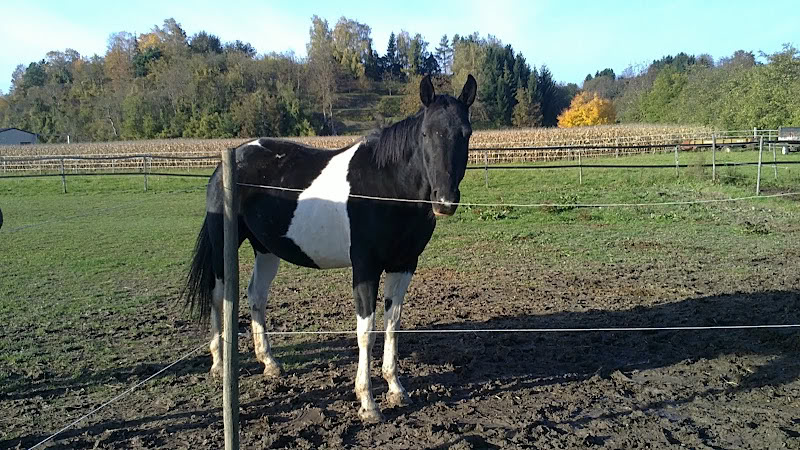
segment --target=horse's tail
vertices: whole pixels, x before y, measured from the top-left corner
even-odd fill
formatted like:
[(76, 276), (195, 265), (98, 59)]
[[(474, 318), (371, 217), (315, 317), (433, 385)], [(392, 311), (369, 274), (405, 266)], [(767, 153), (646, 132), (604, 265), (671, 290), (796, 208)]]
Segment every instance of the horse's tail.
[(189, 307), (191, 312), (199, 311), (201, 321), (206, 322), (210, 315), (212, 303), (212, 293), (215, 283), (215, 274), (213, 266), (213, 255), (208, 223), (210, 218), (206, 215), (201, 229), (196, 241), (191, 264), (184, 289), (183, 294)]

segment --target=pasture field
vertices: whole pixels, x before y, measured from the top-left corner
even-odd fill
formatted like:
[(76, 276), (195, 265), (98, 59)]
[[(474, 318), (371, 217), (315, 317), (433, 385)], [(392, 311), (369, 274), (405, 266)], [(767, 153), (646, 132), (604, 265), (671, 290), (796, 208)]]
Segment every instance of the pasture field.
[[(285, 365), (281, 379), (263, 379), (248, 336), (240, 339), (242, 448), (546, 448), (800, 448), (800, 331), (796, 329), (416, 334), (400, 335), (400, 375), (415, 404), (384, 411), (386, 423), (364, 426), (358, 419), (353, 385), (357, 356), (355, 336), (273, 336), (273, 354)], [(755, 166), (718, 168), (720, 182), (710, 183), (709, 153), (682, 153), (689, 165), (676, 177), (674, 169), (584, 169), (582, 185), (576, 169), (490, 170), (486, 189), (483, 170), (469, 170), (462, 186), (462, 201), (477, 203), (556, 203), (548, 207), (461, 206), (454, 217), (440, 220), (406, 298), (402, 328), (422, 330), (540, 328), (593, 328), (800, 324), (800, 196), (674, 206), (579, 208), (584, 203), (648, 203), (750, 196), (755, 194)], [(4, 217), (0, 241), (0, 448), (29, 448), (73, 420), (193, 350), (199, 350), (158, 377), (45, 444), (49, 448), (222, 448), (222, 385), (209, 377), (208, 331), (190, 317), (179, 297), (190, 256), (204, 213), (204, 178), (151, 177), (145, 194), (140, 177), (70, 177), (68, 194), (62, 194), (59, 178), (0, 180), (0, 204)], [(267, 314), (268, 328), (279, 331), (352, 330), (355, 325), (349, 270), (314, 271), (283, 264), (273, 287)], [(777, 181), (769, 164), (762, 169), (762, 195), (800, 191), (800, 165), (780, 166)], [(591, 160), (595, 163), (670, 164), (672, 154)], [(373, 361), (373, 385), (379, 405), (387, 386), (380, 376), (380, 362)], [(755, 161), (755, 152), (718, 153), (718, 161)], [(243, 294), (253, 257), (247, 245), (241, 248)], [(243, 296), (239, 318), (240, 331), (249, 331), (249, 313)], [(383, 340), (379, 335), (374, 356), (379, 359)], [(798, 153), (778, 158), (800, 162)]]

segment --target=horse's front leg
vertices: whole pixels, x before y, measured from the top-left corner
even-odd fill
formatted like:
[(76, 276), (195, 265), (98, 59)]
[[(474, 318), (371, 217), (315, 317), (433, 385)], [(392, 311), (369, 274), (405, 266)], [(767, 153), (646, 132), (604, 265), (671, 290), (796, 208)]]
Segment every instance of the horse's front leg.
[(380, 272), (370, 267), (361, 267), (357, 264), (353, 264), (353, 286), (357, 317), (357, 338), (359, 350), (359, 359), (355, 383), (355, 392), (361, 404), (358, 414), (361, 420), (368, 423), (382, 421), (383, 418), (372, 395), (370, 371), (371, 352), (375, 340), (374, 329), (375, 310), (377, 299)]
[(398, 406), (404, 406), (410, 404), (411, 400), (398, 378), (397, 369), (397, 341), (396, 332), (400, 327), (400, 323), (403, 300), (413, 274), (413, 269), (408, 272), (387, 272), (384, 290), (385, 312), (384, 311), (385, 336), (382, 371), (383, 377), (388, 383), (389, 390), (386, 398), (389, 405)]

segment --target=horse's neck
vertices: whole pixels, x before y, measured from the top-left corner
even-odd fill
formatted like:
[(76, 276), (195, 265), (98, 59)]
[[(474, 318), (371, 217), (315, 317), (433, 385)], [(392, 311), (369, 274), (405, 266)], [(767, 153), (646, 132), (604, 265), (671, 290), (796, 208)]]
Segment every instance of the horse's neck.
[[(371, 180), (369, 184), (382, 187), (384, 191), (375, 196), (384, 196), (388, 195), (394, 198), (430, 200), (430, 185), (427, 176), (424, 171), (424, 167), (422, 159), (421, 148), (413, 144), (408, 144), (412, 146), (407, 148), (402, 152), (404, 156), (396, 160), (388, 161), (379, 167), (371, 157), (360, 178)], [(380, 151), (380, 148), (373, 148), (370, 152)], [(378, 145), (377, 141), (374, 145)]]

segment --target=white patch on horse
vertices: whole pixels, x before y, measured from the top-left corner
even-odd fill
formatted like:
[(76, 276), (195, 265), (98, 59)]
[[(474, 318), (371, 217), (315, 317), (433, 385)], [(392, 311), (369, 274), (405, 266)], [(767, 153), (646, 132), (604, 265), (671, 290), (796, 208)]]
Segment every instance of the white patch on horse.
[(384, 314), (385, 339), (382, 369), (382, 373), (389, 386), (389, 400), (400, 404), (407, 401), (408, 397), (405, 390), (399, 380), (397, 374), (397, 341), (395, 331), (399, 330), (402, 308), (402, 304), (413, 274), (408, 272), (387, 273), (384, 288), (384, 301), (391, 301), (391, 304)]
[(375, 312), (364, 318), (357, 315), (357, 339), (359, 350), (359, 359), (355, 383), (355, 393), (361, 404), (359, 411), (359, 415), (363, 419), (378, 415), (378, 409), (371, 392), (370, 359), (372, 349), (375, 339), (375, 335), (371, 333), (374, 329), (374, 324)]
[(350, 194), (350, 185), (347, 179), (350, 161), (361, 143), (358, 143), (345, 151), (333, 157), (317, 178), (299, 195), (297, 206), (285, 237), (290, 239), (321, 268), (330, 268), (347, 267), (351, 266), (350, 253), (351, 238), (349, 218), (347, 212), (347, 201)]
[(212, 291), (211, 328), (212, 336), (209, 347), (212, 355), (212, 364), (211, 373), (220, 376), (222, 373), (222, 333), (223, 329), (222, 322), (222, 310), (224, 291), (224, 284), (222, 278), (215, 278), (215, 283)]
[(272, 356), (265, 325), (265, 310), (269, 295), (270, 287), (278, 271), (280, 259), (273, 254), (256, 252), (254, 268), (247, 290), (248, 298), (251, 311), (251, 325), (254, 343), (254, 347), (257, 359), (265, 365), (264, 375), (271, 376), (279, 376), (281, 371), (281, 366)]
[(251, 145), (262, 146), (260, 142), (260, 138), (245, 144), (247, 145)]

